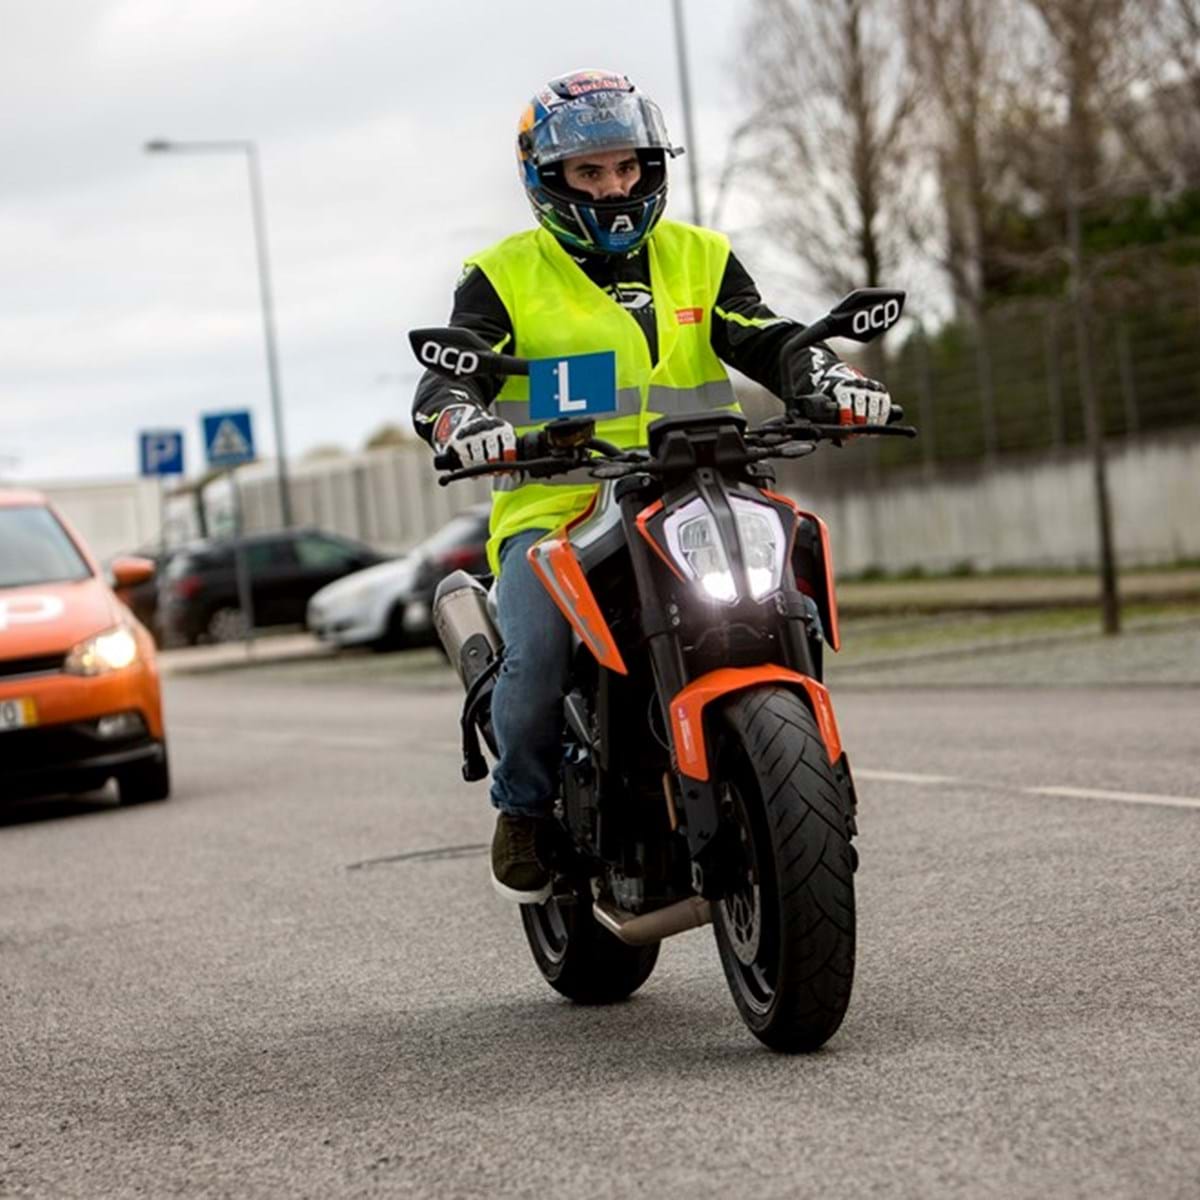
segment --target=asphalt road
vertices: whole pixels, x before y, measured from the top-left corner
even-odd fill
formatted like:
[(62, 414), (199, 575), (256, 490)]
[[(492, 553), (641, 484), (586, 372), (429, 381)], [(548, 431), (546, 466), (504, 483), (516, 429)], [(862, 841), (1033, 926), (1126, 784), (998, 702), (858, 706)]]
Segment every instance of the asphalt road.
[(806, 1059), (773, 1057), (740, 1026), (707, 929), (667, 942), (656, 975), (629, 1004), (577, 1010), (550, 991), (533, 968), (515, 914), (490, 893), (482, 848), (492, 828), (483, 790), (457, 782), (454, 690), (444, 672), (417, 672), (403, 687), (361, 684), (311, 663), (301, 671), (263, 670), (169, 680), (168, 704), (177, 792), (167, 804), (123, 811), (107, 801), (29, 806), (0, 818), (0, 1196), (747, 1196), (1194, 1197), (1200, 1193), (1200, 694), (1194, 689), (842, 691), (836, 703), (861, 793), (860, 962), (850, 1015), (827, 1049)]

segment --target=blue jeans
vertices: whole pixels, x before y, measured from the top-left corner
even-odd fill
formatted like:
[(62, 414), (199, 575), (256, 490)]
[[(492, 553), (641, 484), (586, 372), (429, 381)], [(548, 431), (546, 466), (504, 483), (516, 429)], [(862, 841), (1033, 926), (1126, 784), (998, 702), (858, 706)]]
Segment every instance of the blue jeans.
[(546, 531), (533, 529), (513, 536), (502, 543), (497, 600), (499, 627), (505, 644), (503, 664), (493, 692), (491, 711), (500, 757), (492, 773), (491, 802), (498, 810), (515, 815), (542, 817), (551, 815), (558, 792), (562, 745), (562, 707), (568, 681), (573, 631), (530, 566), (525, 553)]

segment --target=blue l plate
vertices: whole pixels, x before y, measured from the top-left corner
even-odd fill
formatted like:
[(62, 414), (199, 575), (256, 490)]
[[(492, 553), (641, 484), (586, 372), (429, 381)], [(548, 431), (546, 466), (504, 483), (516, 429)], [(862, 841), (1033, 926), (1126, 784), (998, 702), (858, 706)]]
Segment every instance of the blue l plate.
[(540, 423), (562, 417), (607, 415), (617, 412), (616, 385), (616, 352), (607, 351), (559, 358), (537, 359), (530, 362), (529, 384), (531, 421)]

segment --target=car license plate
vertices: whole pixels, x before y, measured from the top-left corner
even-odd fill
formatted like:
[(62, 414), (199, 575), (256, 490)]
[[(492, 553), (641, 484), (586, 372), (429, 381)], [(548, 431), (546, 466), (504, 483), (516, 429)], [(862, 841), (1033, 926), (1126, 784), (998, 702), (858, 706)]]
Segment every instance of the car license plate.
[(0, 732), (15, 729), (37, 725), (37, 714), (35, 702), (32, 698), (18, 698), (9, 700), (0, 700)]

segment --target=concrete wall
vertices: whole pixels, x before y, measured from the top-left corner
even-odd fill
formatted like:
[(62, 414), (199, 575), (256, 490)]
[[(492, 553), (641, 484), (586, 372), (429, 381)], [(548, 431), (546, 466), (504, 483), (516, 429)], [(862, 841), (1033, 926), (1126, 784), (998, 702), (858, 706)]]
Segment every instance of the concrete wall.
[(159, 494), (157, 482), (151, 480), (134, 479), (87, 482), (55, 482), (27, 485), (46, 495), (78, 530), (98, 559), (102, 561), (115, 554), (145, 547), (158, 539), (160, 523)]
[[(294, 520), (299, 525), (312, 525), (357, 538), (388, 552), (400, 553), (429, 535), (457, 513), (491, 494), (489, 483), (479, 480), (462, 481), (443, 488), (437, 484), (429, 450), (421, 443), (364, 452), (358, 455), (298, 462), (290, 468), (289, 484)], [(280, 523), (278, 480), (272, 462), (242, 468), (236, 474), (247, 530), (277, 528)], [(204, 490), (211, 529), (225, 531), (232, 525), (232, 498), (225, 480), (215, 481)]]
[[(885, 486), (872, 491), (865, 481), (840, 480), (835, 488), (805, 490), (802, 463), (790, 475), (784, 489), (824, 518), (830, 527), (838, 572), (853, 574), (872, 568), (897, 573), (917, 567), (937, 573), (968, 563), (976, 569), (1095, 566), (1098, 556), (1094, 495), (1090, 457), (1084, 449), (1008, 462), (985, 471), (980, 463), (967, 469), (888, 475)], [(1123, 566), (1167, 564), (1200, 557), (1200, 432), (1178, 432), (1158, 438), (1135, 438), (1109, 444), (1108, 466), (1115, 547)]]
[[(977, 569), (1093, 566), (1097, 556), (1091, 465), (1082, 449), (1007, 462), (985, 471), (982, 466), (888, 475), (884, 486), (872, 490), (865, 476), (809, 486), (804, 459), (781, 472), (781, 488), (823, 517), (830, 526), (838, 572), (856, 574), (868, 569), (947, 571), (967, 563)], [(344, 457), (296, 463), (290, 473), (295, 520), (359, 538), (386, 552), (403, 552), (458, 512), (490, 494), (488, 483), (479, 480), (438, 487), (426, 447), (415, 444)], [(1200, 558), (1200, 432), (1111, 443), (1109, 469), (1116, 548), (1122, 566), (1153, 565)], [(158, 489), (152, 481), (44, 485), (102, 558), (158, 539)], [(248, 529), (279, 527), (278, 488), (273, 464), (264, 462), (237, 471)], [(231, 526), (231, 495), (221, 479), (204, 490), (211, 529), (222, 532)], [(197, 534), (191, 498), (174, 497), (168, 508), (172, 542)]]

